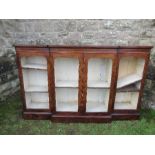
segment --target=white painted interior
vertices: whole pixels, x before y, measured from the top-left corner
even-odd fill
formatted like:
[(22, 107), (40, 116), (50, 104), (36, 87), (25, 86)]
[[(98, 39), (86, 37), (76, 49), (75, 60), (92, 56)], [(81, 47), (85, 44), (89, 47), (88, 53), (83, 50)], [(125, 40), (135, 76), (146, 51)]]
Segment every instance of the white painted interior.
[(56, 58), (54, 62), (55, 78), (55, 83), (56, 87), (78, 87), (79, 71), (79, 60), (76, 58)]
[(145, 61), (144, 59), (131, 57), (123, 57), (125, 58), (121, 58), (119, 66), (119, 71), (118, 75), (117, 88), (123, 87), (130, 84), (134, 83), (142, 79), (143, 72)]
[(110, 59), (93, 58), (92, 58), (88, 60), (88, 87), (97, 87), (101, 88), (104, 87), (102, 88), (106, 87), (104, 88), (110, 87), (111, 80), (112, 68), (112, 60)]
[(92, 88), (88, 88), (87, 91), (87, 99), (86, 108), (86, 112), (107, 112), (108, 110), (109, 94), (109, 89), (100, 89)]
[(46, 71), (47, 67), (47, 59), (44, 57), (39, 56), (35, 56), (33, 57), (22, 57), (21, 59), (21, 63), (23, 68), (28, 68), (41, 69), (45, 69)]
[(27, 69), (23, 69), (23, 74), (24, 84), (24, 88), (26, 92), (34, 92), (32, 91), (36, 92), (38, 91), (47, 92), (48, 90), (48, 83), (47, 70), (43, 70)]
[(136, 109), (137, 107), (138, 100), (139, 94), (138, 92), (117, 92), (116, 95), (114, 107), (114, 109), (119, 109), (117, 110), (122, 109)]
[(78, 88), (56, 88), (56, 111), (62, 111), (77, 112), (78, 110)]
[(31, 109), (49, 109), (49, 100), (48, 93), (36, 93), (32, 92), (34, 93), (25, 93), (26, 101), (26, 108)]

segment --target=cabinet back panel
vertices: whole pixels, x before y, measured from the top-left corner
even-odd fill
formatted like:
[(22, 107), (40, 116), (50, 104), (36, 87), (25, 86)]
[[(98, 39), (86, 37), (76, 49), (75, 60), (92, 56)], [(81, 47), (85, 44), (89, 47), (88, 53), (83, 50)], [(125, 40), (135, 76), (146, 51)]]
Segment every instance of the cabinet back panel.
[(23, 73), (24, 85), (25, 87), (34, 86), (43, 86), (47, 87), (48, 80), (47, 75), (47, 71), (40, 70), (30, 69), (23, 69)]
[(120, 93), (121, 92), (117, 93), (116, 92), (116, 96), (114, 108), (117, 109), (135, 109), (136, 111), (137, 107), (139, 94), (139, 92), (122, 92)]
[(87, 99), (86, 108), (86, 112), (107, 112), (108, 108), (109, 96), (109, 89), (96, 89), (88, 88), (87, 91)]
[(110, 78), (111, 80), (112, 64), (112, 60), (108, 59), (100, 59), (96, 58), (92, 58), (88, 60), (88, 81), (102, 81), (109, 82)]
[(56, 111), (76, 111), (77, 113), (78, 109), (78, 89), (76, 88), (56, 88)]
[(48, 93), (26, 93), (26, 107), (29, 109), (49, 109), (49, 98)]
[(144, 66), (144, 62), (146, 62), (142, 59), (131, 57), (123, 57), (125, 58), (121, 58), (119, 64), (119, 71), (118, 76), (119, 78), (133, 74), (137, 74), (141, 76), (142, 77)]
[(54, 64), (55, 74), (55, 80), (58, 81), (77, 81), (78, 84), (79, 72), (79, 60), (75, 58), (55, 58)]

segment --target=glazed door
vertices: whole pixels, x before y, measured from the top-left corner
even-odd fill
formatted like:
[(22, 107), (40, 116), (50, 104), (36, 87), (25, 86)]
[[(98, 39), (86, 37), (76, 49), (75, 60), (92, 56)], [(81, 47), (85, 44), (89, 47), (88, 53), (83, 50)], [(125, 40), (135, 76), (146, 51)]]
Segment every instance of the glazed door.
[(24, 102), (24, 110), (29, 111), (50, 111), (50, 106), (49, 101), (50, 103), (49, 94), (48, 76), (49, 64), (49, 50), (46, 48), (17, 48), (17, 62), (19, 69), (20, 86), (21, 86), (22, 97)]
[(55, 103), (53, 106), (53, 112), (57, 112), (56, 113), (60, 112), (74, 113), (78, 113), (80, 104), (80, 87), (79, 89), (80, 83), (80, 76), (79, 71), (82, 64), (82, 54), (79, 50), (69, 49), (63, 49), (59, 48), (61, 49), (51, 49), (50, 51), (51, 57), (53, 64), (53, 80), (54, 78), (53, 85), (53, 90), (54, 90), (53, 94), (55, 97)]
[(118, 52), (118, 76), (117, 81), (116, 94), (114, 106), (114, 110), (117, 111), (121, 112), (126, 111), (134, 111), (139, 110), (140, 106), (140, 100), (142, 95), (144, 84), (144, 79), (145, 79), (148, 62), (149, 56), (149, 51), (147, 54), (146, 50), (140, 49), (123, 49)]
[(95, 49), (93, 50), (87, 50), (84, 54), (84, 59), (86, 71), (85, 75), (85, 88), (83, 94), (84, 92), (85, 102), (85, 111), (87, 114), (102, 113), (106, 113), (105, 114), (112, 111), (112, 105), (113, 99), (114, 97), (112, 92), (114, 89), (115, 79), (116, 55), (116, 50), (110, 49), (103, 49), (105, 50), (100, 49), (96, 50)]

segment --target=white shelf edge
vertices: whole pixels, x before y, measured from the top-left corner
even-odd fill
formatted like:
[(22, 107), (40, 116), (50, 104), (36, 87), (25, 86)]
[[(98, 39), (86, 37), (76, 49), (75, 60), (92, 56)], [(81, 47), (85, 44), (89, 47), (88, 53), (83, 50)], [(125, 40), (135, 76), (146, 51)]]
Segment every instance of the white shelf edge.
[(61, 87), (59, 88), (63, 87), (62, 88), (68, 87), (75, 88), (79, 87), (77, 82), (75, 81), (55, 81), (55, 87), (59, 87), (57, 88)]
[(45, 93), (43, 92), (48, 93), (48, 87), (38, 86), (29, 86), (31, 87), (26, 87), (25, 90), (25, 92), (42, 92)]
[(47, 66), (45, 65), (31, 64), (25, 64), (21, 66), (23, 67), (21, 68), (28, 69), (36, 69), (47, 70)]
[(88, 83), (87, 87), (98, 88), (110, 88), (110, 84), (108, 82), (100, 81), (88, 81)]
[(126, 76), (118, 79), (117, 84), (117, 88), (121, 88), (127, 86), (136, 82), (142, 80), (142, 77), (136, 74), (131, 74), (133, 75)]

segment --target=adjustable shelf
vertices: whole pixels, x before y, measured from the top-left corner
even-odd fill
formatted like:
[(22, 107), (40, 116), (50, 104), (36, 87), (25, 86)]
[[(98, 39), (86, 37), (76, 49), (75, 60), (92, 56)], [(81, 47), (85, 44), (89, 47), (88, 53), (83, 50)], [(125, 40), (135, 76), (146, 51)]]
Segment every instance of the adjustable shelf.
[(57, 122), (110, 122), (111, 120), (132, 119), (138, 119), (139, 117), (140, 102), (144, 86), (144, 82), (146, 75), (146, 69), (148, 64), (150, 47), (94, 47), (80, 47), (76, 46), (72, 47), (58, 46), (16, 46), (17, 59), (17, 63), (19, 70), (19, 78), (21, 83), (20, 86), (21, 88), (24, 107), (23, 112), (23, 117), (26, 119), (50, 119)]
[(71, 81), (65, 80), (67, 81), (64, 80), (62, 81), (56, 81), (55, 84), (56, 87), (61, 87), (59, 88), (63, 87), (62, 88), (69, 87), (73, 88), (71, 87), (75, 88), (73, 87), (77, 88), (78, 86), (78, 81)]
[(36, 57), (23, 57), (21, 60), (22, 68), (29, 69), (38, 69), (47, 70), (47, 62), (46, 58), (42, 57), (38, 57), (34, 56)]
[(140, 91), (140, 82), (136, 82), (136, 83), (131, 84), (127, 86), (117, 89), (117, 92), (136, 92)]

